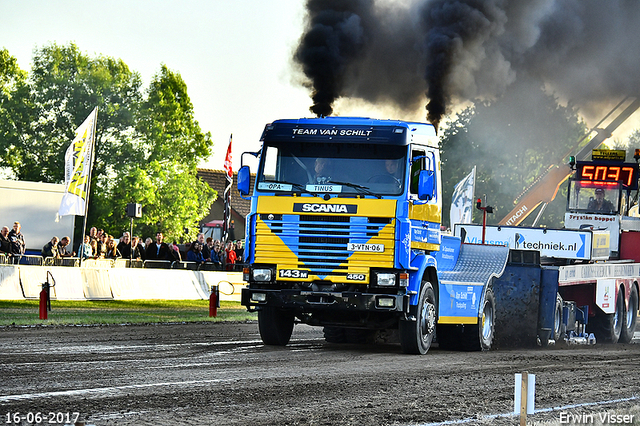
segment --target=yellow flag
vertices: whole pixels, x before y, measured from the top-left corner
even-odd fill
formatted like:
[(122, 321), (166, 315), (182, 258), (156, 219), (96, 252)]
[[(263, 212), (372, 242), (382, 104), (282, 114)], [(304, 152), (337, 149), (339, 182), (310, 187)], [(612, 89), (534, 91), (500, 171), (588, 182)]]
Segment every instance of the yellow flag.
[(90, 184), (89, 180), (92, 164), (93, 150), (95, 135), (95, 122), (97, 118), (97, 106), (82, 124), (75, 132), (75, 137), (65, 154), (65, 180), (66, 190), (63, 196), (58, 213), (60, 216), (69, 215), (85, 216), (87, 195), (89, 190)]

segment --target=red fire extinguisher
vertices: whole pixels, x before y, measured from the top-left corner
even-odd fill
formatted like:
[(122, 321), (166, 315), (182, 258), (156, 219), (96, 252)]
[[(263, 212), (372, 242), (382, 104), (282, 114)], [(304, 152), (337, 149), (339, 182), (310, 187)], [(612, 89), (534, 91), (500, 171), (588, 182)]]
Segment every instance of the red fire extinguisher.
[(46, 320), (47, 318), (47, 312), (48, 288), (48, 283), (44, 283), (42, 286), (42, 289), (39, 295), (39, 319), (42, 320)]
[(211, 294), (209, 300), (209, 317), (216, 317), (217, 315), (217, 309), (219, 306), (219, 293), (218, 286), (212, 286), (211, 289)]
[[(44, 320), (48, 320), (48, 311), (51, 310), (50, 293), (50, 288), (55, 286), (55, 281), (52, 276), (50, 271), (47, 271), (47, 281), (42, 284), (42, 289), (39, 295), (39, 319)], [(49, 283), (49, 275), (54, 283), (52, 284)]]

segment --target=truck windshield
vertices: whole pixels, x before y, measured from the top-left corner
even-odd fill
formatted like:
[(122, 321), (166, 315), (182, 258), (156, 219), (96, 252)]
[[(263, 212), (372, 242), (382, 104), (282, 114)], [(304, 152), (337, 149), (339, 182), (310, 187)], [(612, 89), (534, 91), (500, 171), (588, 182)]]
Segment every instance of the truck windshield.
[(272, 142), (263, 147), (263, 157), (257, 179), (257, 189), (267, 191), (324, 193), (329, 192), (355, 194), (398, 195), (403, 193), (407, 146), (367, 144), (314, 143), (298, 142)]
[(568, 211), (600, 214), (615, 214), (618, 212), (620, 188), (619, 184), (611, 182), (603, 183), (595, 183), (590, 181), (570, 180), (570, 187)]

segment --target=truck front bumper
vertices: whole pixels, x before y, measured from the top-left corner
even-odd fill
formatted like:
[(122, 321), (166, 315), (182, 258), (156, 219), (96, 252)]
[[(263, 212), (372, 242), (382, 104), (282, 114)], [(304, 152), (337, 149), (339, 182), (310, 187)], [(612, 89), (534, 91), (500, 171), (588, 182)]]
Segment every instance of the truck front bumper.
[(285, 289), (262, 289), (242, 288), (241, 304), (254, 311), (262, 306), (267, 306), (286, 309), (291, 309), (301, 312), (312, 312), (316, 310), (328, 310), (362, 312), (408, 312), (409, 302), (409, 296), (396, 294), (382, 294), (347, 292), (325, 292)]

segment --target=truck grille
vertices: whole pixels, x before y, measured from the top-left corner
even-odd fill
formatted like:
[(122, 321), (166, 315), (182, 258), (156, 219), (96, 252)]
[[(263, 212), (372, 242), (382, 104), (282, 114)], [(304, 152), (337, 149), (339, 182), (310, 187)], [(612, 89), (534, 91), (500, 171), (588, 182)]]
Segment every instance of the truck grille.
[[(292, 268), (309, 270), (310, 274), (323, 278), (327, 276), (344, 276), (348, 273), (368, 273), (370, 267), (393, 267), (394, 227), (389, 225), (394, 223), (392, 218), (320, 215), (280, 215), (270, 220), (269, 215), (261, 214), (260, 218), (265, 225), (259, 224), (256, 231), (256, 263), (275, 263), (280, 268)], [(376, 244), (384, 244), (385, 249), (383, 253), (356, 253), (347, 250), (349, 242), (363, 244), (372, 242), (373, 238)]]

